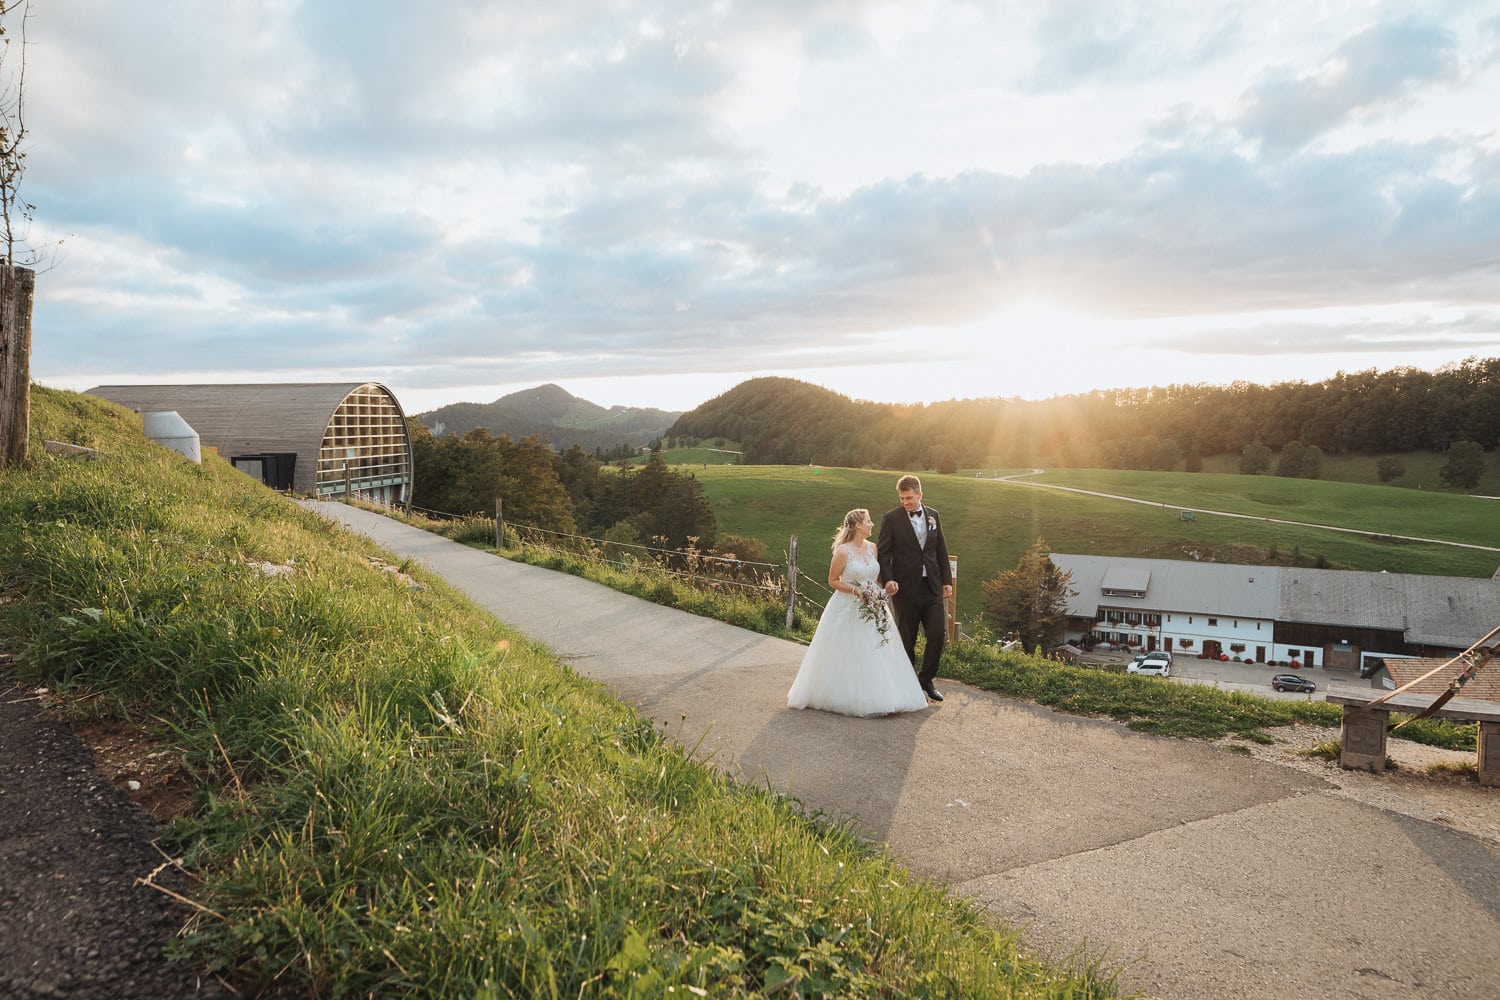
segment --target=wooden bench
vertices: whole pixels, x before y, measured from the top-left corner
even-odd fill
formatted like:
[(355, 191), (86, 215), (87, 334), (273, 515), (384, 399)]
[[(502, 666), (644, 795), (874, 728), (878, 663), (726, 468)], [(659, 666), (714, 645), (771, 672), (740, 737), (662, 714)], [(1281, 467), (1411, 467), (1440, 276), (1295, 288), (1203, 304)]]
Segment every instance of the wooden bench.
[[(1331, 683), (1324, 697), (1327, 702), (1344, 706), (1341, 733), (1340, 763), (1344, 768), (1383, 771), (1386, 766), (1386, 744), (1390, 713), (1395, 710), (1415, 716), (1433, 703), (1436, 695), (1404, 693), (1391, 698), (1374, 709), (1357, 715), (1358, 711), (1387, 693), (1382, 690)], [(1479, 783), (1484, 786), (1500, 787), (1500, 703), (1454, 697), (1435, 713), (1434, 717), (1478, 722), (1479, 730), (1477, 743)]]

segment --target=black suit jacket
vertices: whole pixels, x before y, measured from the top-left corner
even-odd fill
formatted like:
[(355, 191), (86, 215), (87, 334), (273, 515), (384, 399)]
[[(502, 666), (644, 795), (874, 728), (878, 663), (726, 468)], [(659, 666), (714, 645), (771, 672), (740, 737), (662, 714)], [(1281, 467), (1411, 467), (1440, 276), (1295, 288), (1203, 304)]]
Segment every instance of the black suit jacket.
[(942, 586), (952, 584), (951, 567), (938, 511), (924, 504), (924, 512), (929, 521), (925, 546), (919, 546), (916, 534), (906, 510), (900, 506), (885, 514), (881, 522), (877, 543), (881, 582), (894, 580), (899, 586), (898, 596), (921, 602), (924, 592), (940, 598)]

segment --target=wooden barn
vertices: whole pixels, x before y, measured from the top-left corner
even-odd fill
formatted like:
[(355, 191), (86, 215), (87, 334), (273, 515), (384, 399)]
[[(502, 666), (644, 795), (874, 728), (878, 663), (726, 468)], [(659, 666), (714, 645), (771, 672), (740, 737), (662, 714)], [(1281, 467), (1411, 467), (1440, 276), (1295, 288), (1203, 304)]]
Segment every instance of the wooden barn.
[(205, 384), (187, 385), (114, 385), (91, 388), (87, 392), (141, 412), (175, 411), (197, 432), (202, 444), (272, 486), (306, 495), (342, 494), (347, 480), (351, 489), (367, 498), (389, 503), (409, 503), (412, 480), (412, 450), (403, 409), (388, 388), (375, 382), (355, 383)]

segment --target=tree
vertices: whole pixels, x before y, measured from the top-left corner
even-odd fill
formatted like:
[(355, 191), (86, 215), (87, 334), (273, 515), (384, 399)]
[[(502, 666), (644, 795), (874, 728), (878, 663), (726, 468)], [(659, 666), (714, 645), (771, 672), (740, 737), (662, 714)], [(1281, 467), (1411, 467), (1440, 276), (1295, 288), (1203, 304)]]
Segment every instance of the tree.
[[(33, 207), (20, 198), (20, 187), (25, 167), (27, 134), (24, 115), (25, 73), (25, 26), (29, 13), (29, 0), (0, 0), (0, 225), (4, 256), (0, 263), (0, 469), (25, 463), (28, 449), (31, 333), (31, 317), (35, 272), (24, 264), (35, 263), (36, 257), (28, 251), (17, 257), (18, 244), (23, 244)], [(20, 40), (15, 50), (11, 49), (12, 33), (5, 20), (18, 13)]]
[(1453, 443), (1447, 451), (1448, 459), (1439, 472), (1440, 481), (1445, 485), (1458, 487), (1467, 491), (1475, 488), (1483, 477), (1484, 469), (1483, 447), (1474, 441), (1460, 440)]
[(503, 518), (508, 522), (570, 533), (575, 530), (573, 504), (554, 467), (552, 452), (543, 439), (529, 436), (516, 443), (506, 434), (496, 439), (486, 427), (475, 428), (461, 437), (451, 434), (438, 439), (416, 420), (408, 420), (413, 450), (413, 490), (428, 511), (452, 515), (493, 515), (497, 498), (503, 502)]
[(1257, 475), (1267, 471), (1270, 467), (1271, 461), (1271, 450), (1257, 438), (1243, 448), (1239, 464), (1239, 469), (1242, 474)]
[(1323, 462), (1323, 451), (1316, 445), (1308, 445), (1304, 454), (1301, 469), (1301, 478), (1316, 479), (1321, 478)]
[(1404, 475), (1406, 470), (1404, 461), (1398, 457), (1390, 456), (1383, 456), (1378, 460), (1376, 465), (1378, 478), (1383, 483), (1390, 483)]
[(1050, 559), (1050, 551), (1044, 538), (1038, 537), (1032, 548), (1021, 557), (1016, 569), (1001, 573), (981, 586), (984, 619), (999, 635), (1014, 634), (1027, 651), (1038, 647), (1049, 649), (1058, 644), (1066, 631), (1068, 597), (1077, 594), (1070, 589), (1071, 573), (1062, 571)]
[(1275, 474), (1280, 477), (1295, 478), (1302, 476), (1303, 472), (1303, 465), (1307, 450), (1306, 446), (1302, 442), (1293, 440), (1284, 445), (1276, 464)]

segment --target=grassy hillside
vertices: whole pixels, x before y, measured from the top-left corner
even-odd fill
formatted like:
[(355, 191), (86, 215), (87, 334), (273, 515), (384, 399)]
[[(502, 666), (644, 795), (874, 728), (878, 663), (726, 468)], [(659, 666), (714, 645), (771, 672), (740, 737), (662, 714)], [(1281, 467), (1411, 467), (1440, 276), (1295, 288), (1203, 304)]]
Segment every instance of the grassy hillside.
[[(962, 899), (910, 877), (900, 865), (767, 791), (737, 786), (666, 741), (649, 722), (414, 568), (388, 565), (378, 550), (263, 488), (210, 454), (201, 467), (139, 438), (139, 418), (101, 399), (35, 388), (32, 469), (0, 474), (0, 638), (23, 682), (54, 688), (66, 714), (124, 718), (174, 760), (196, 792), (163, 841), (200, 878), (179, 951), (250, 994), (528, 997), (787, 996), (1109, 996), (1109, 980), (1036, 963)], [(45, 455), (43, 437), (100, 448), (97, 461)]]
[[(1429, 451), (1391, 453), (1391, 457), (1398, 458), (1405, 466), (1404, 474), (1389, 484), (1381, 484), (1376, 467), (1381, 455), (1354, 454), (1324, 455), (1320, 478), (1325, 481), (1337, 481), (1383, 486), (1387, 488), (1419, 490), (1456, 494), (1463, 492), (1442, 485), (1438, 474), (1448, 459), (1445, 454)], [(1500, 496), (1500, 450), (1486, 454), (1484, 475), (1473, 493), (1477, 495)], [(1203, 458), (1203, 471), (1210, 473), (1238, 474), (1240, 454), (1221, 454)]]
[[(1383, 535), (1394, 534), (1500, 547), (1500, 505), (1489, 498), (1346, 483), (1257, 476), (1086, 470), (1051, 470), (1031, 481), (1131, 496), (1175, 507), (1192, 507), (1231, 511), (1254, 516), (1326, 524)], [(1500, 561), (1500, 552), (1490, 558)]]
[[(741, 454), (736, 451), (700, 446), (663, 449), (663, 458), (669, 465), (679, 466), (735, 464), (741, 460)], [(631, 459), (630, 464), (643, 465), (649, 460), (649, 454), (642, 454)]]
[[(1108, 555), (1208, 559), (1225, 562), (1263, 563), (1273, 545), (1283, 558), (1296, 551), (1309, 558), (1322, 555), (1332, 567), (1360, 570), (1489, 577), (1500, 563), (1500, 553), (1394, 540), (1379, 535), (1396, 532), (1500, 546), (1500, 507), (1485, 499), (1272, 477), (1069, 471), (1045, 475), (1044, 481), (1128, 495), (1148, 491), (1168, 506), (1157, 507), (960, 476), (922, 475), (926, 499), (943, 514), (950, 551), (959, 560), (958, 607), (962, 618), (978, 610), (981, 583), (1015, 564), (1037, 536), (1044, 536), (1053, 551)], [(896, 473), (806, 466), (711, 466), (696, 472), (718, 516), (719, 532), (762, 538), (777, 554), (784, 551), (792, 534), (799, 536), (799, 566), (815, 580), (826, 581), (831, 536), (848, 508), (867, 506), (876, 518), (896, 505)], [(1199, 515), (1193, 522), (1180, 519), (1178, 505), (1208, 507), (1256, 515), (1369, 529), (1373, 534), (1350, 534), (1260, 521)]]

